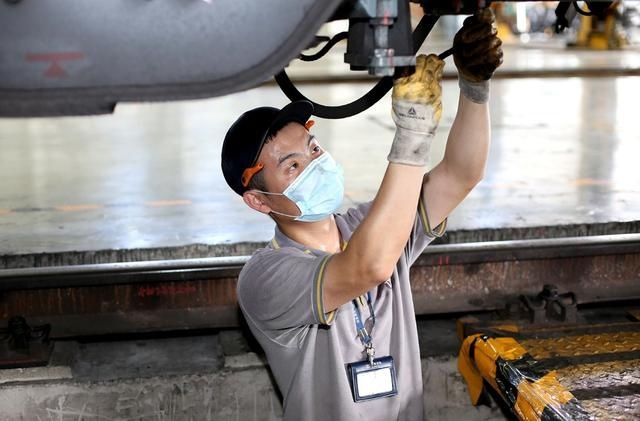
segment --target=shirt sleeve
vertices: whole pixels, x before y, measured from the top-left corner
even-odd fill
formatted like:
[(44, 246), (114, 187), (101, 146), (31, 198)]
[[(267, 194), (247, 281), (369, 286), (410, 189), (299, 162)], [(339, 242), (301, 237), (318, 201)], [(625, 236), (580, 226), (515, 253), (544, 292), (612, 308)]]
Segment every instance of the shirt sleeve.
[(322, 294), (324, 270), (331, 255), (315, 256), (294, 248), (284, 247), (276, 250), (266, 250), (253, 256), (245, 266), (239, 277), (237, 290), (239, 303), (243, 311), (264, 329), (277, 330), (316, 324), (331, 325), (335, 316), (335, 311), (327, 313), (323, 309)]
[(428, 218), (428, 210), (425, 203), (423, 194), (421, 193), (418, 205), (418, 209), (416, 219), (408, 242), (405, 248), (404, 253), (410, 266), (420, 257), (427, 245), (431, 243), (436, 238), (443, 236), (446, 230), (447, 224), (447, 218), (436, 227), (434, 229), (430, 226)]
[[(447, 219), (433, 229), (429, 224), (428, 219), (428, 212), (422, 192), (421, 192), (415, 220), (411, 233), (404, 250), (404, 255), (410, 266), (414, 263), (422, 253), (428, 244), (432, 242), (435, 238), (441, 237), (446, 231)], [(371, 208), (372, 202), (366, 202), (348, 210), (343, 216), (347, 223), (354, 231), (366, 216)]]

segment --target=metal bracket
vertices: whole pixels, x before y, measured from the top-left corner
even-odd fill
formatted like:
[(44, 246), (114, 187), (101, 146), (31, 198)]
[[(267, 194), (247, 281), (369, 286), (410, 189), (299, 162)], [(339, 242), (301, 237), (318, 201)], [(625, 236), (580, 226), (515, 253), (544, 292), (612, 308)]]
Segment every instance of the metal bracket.
[(574, 293), (568, 292), (560, 294), (556, 285), (546, 284), (540, 293), (535, 296), (529, 296), (521, 295), (517, 301), (507, 304), (507, 312), (511, 315), (517, 315), (527, 317), (531, 323), (535, 324), (558, 323), (577, 323), (577, 301)]
[(0, 368), (5, 368), (28, 367), (45, 365), (48, 363), (54, 344), (50, 341), (49, 336), (51, 329), (51, 325), (34, 326), (34, 327), (29, 326), (23, 317), (17, 316), (9, 319), (7, 328), (0, 329)]
[[(345, 58), (345, 62), (350, 63), (353, 71), (367, 68), (370, 74), (378, 76), (393, 76), (396, 67), (415, 66), (415, 57), (410, 47), (410, 15), (408, 7), (399, 8), (398, 0), (358, 0), (350, 17), (350, 32), (349, 44)], [(396, 35), (392, 35), (391, 30), (395, 24)], [(401, 32), (406, 32), (404, 37), (397, 35)], [(399, 55), (397, 46), (401, 48)], [(407, 26), (401, 30), (400, 26)]]

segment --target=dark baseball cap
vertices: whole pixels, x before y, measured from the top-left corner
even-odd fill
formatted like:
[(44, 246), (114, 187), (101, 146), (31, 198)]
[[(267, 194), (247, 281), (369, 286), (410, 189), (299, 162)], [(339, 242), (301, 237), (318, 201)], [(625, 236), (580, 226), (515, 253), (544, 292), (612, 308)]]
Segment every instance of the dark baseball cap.
[(227, 183), (237, 194), (241, 195), (247, 190), (242, 183), (242, 175), (245, 170), (255, 165), (266, 139), (275, 134), (287, 124), (291, 122), (296, 122), (304, 125), (313, 112), (313, 106), (311, 102), (302, 100), (292, 102), (281, 109), (270, 107), (259, 107), (243, 113), (228, 130), (223, 143), (221, 158), (222, 171)]

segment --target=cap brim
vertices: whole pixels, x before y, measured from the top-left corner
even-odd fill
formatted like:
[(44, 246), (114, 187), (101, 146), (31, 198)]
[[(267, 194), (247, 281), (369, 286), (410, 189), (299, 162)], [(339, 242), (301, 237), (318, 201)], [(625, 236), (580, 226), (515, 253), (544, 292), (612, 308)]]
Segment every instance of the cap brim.
[(253, 163), (255, 165), (266, 140), (289, 123), (294, 122), (304, 125), (313, 113), (314, 108), (311, 102), (304, 100), (300, 100), (292, 102), (281, 109), (278, 113), (261, 141), (259, 148)]

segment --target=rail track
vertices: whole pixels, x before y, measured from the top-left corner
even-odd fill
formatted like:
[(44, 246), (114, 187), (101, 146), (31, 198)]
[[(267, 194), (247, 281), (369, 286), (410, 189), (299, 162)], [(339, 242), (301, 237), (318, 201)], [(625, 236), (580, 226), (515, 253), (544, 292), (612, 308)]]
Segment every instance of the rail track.
[[(241, 324), (235, 291), (237, 277), (248, 256), (225, 257), (14, 269), (0, 270), (0, 319), (6, 320), (15, 315), (22, 315), (32, 324), (51, 323), (53, 337), (204, 328), (232, 328)], [(483, 311), (504, 308), (506, 302), (524, 294), (537, 294), (545, 284), (554, 284), (560, 292), (573, 292), (578, 304), (640, 299), (640, 234), (612, 235), (437, 245), (429, 246), (412, 268), (412, 285), (416, 314), (421, 315)]]

